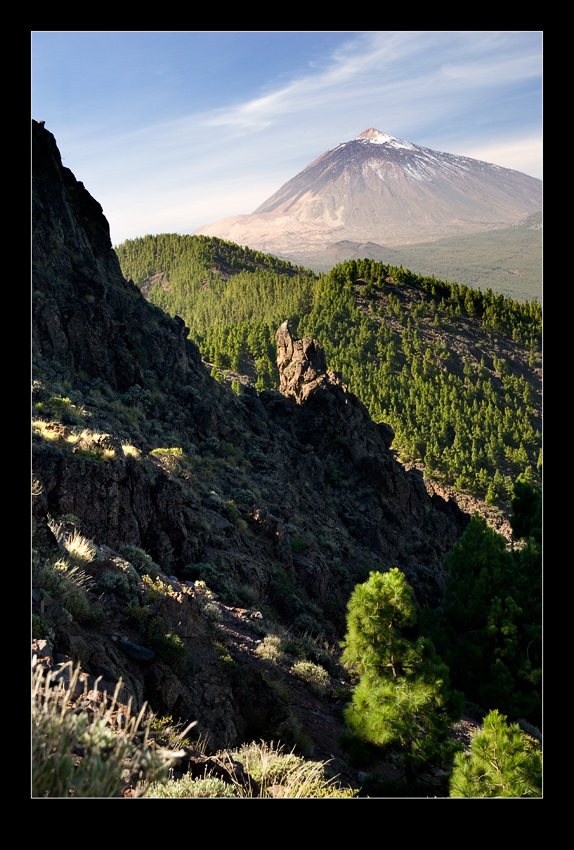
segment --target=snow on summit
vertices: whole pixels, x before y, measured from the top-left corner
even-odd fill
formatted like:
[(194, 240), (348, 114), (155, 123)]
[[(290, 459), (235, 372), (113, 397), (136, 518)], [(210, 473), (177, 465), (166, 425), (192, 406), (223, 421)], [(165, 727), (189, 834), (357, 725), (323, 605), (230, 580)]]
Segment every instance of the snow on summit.
[(354, 141), (365, 141), (374, 144), (388, 144), (393, 147), (401, 147), (409, 149), (415, 148), (412, 144), (406, 141), (398, 139), (388, 134), (383, 133), (373, 128), (368, 128), (356, 137)]

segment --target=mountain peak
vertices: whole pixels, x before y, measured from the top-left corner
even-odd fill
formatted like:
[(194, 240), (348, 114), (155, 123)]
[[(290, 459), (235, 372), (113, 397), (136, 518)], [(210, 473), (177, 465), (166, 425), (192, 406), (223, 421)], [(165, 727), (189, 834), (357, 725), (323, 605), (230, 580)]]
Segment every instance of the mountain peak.
[(355, 140), (364, 140), (371, 141), (377, 143), (384, 143), (395, 138), (372, 127), (367, 129), (358, 135)]
[(281, 187), (250, 215), (236, 216), (198, 229), (194, 233), (221, 238), (313, 267), (312, 257), (345, 240), (362, 245), (368, 242), (383, 248), (436, 241), (448, 237), (509, 227), (541, 209), (541, 181), (498, 166), (421, 146), (369, 127), (355, 138), (325, 152)]
[(373, 128), (368, 128), (356, 137), (354, 141), (366, 142), (379, 145), (388, 144), (394, 147), (401, 147), (411, 149), (415, 146), (406, 141), (402, 140)]

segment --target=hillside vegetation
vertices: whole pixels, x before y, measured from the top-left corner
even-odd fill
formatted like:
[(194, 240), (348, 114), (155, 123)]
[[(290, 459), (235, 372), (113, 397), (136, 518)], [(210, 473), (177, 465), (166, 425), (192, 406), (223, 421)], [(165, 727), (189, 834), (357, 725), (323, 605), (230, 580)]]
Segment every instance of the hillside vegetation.
[(237, 390), (248, 379), (259, 389), (278, 387), (274, 331), (286, 318), (297, 335), (314, 337), (324, 346), (330, 366), (341, 373), (345, 382), (367, 407), (374, 420), (390, 424), (395, 432), (394, 446), (403, 461), (421, 464), (429, 476), (501, 507), (510, 504), (513, 482), (519, 474), (536, 484), (541, 474), (541, 307), (539, 301), (518, 301), (499, 294), (412, 273), (405, 269), (372, 260), (349, 260), (320, 276), (234, 244), (198, 236), (159, 235), (126, 242), (116, 249), (124, 275), (145, 290), (148, 299), (170, 314), (181, 316), (216, 378), (232, 380)]
[(331, 245), (320, 257), (302, 255), (297, 261), (325, 274), (336, 264), (352, 257), (371, 258), (391, 266), (408, 268), (424, 276), (432, 274), (439, 279), (455, 281), (460, 284), (485, 291), (489, 289), (515, 300), (541, 300), (542, 213), (535, 213), (516, 226), (444, 238), (431, 242), (391, 247), (366, 243), (362, 246), (342, 242)]

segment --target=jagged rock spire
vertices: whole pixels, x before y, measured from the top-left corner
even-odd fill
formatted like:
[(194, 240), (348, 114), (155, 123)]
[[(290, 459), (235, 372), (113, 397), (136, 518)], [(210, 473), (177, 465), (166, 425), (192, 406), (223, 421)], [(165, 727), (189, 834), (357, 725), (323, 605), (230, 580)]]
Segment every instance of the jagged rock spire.
[(276, 333), (277, 351), (277, 361), (280, 377), (280, 391), (285, 395), (294, 397), (299, 404), (304, 401), (319, 387), (341, 382), (333, 372), (327, 370), (327, 362), (324, 350), (317, 341), (309, 337), (298, 339), (292, 335), (287, 320), (280, 327)]

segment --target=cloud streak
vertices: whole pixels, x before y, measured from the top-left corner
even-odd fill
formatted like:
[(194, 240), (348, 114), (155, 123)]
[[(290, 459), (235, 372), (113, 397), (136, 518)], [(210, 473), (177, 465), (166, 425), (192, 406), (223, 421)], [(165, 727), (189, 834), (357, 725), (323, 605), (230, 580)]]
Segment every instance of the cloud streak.
[[(501, 89), (518, 81), (534, 80), (540, 76), (540, 59), (534, 50), (517, 57), (512, 54), (508, 34), (500, 34), (497, 38), (491, 33), (428, 33), (422, 32), (390, 33), (365, 33), (334, 52), (321, 70), (312, 69), (282, 87), (228, 108), (220, 109), (203, 119), (207, 126), (225, 128), (262, 129), (284, 118), (309, 114), (320, 104), (324, 109), (327, 104), (372, 104), (376, 111), (376, 98), (396, 108), (404, 102), (404, 111), (426, 102), (425, 114), (438, 109), (445, 113), (453, 109), (453, 99), (468, 98), (469, 93), (494, 87)], [(492, 55), (493, 41), (496, 45), (496, 55)], [(444, 55), (452, 57), (444, 62)]]

